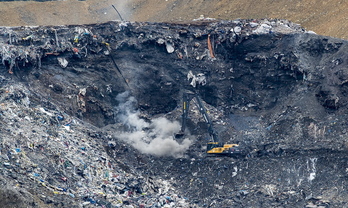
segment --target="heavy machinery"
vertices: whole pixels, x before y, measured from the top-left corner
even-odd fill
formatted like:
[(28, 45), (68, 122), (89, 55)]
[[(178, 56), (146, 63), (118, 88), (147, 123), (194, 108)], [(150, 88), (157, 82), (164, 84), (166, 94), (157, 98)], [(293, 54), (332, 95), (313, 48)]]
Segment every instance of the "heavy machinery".
[(197, 106), (204, 119), (206, 124), (207, 124), (208, 132), (210, 136), (209, 140), (207, 144), (207, 149), (206, 153), (210, 156), (241, 156), (242, 152), (239, 148), (239, 144), (224, 144), (220, 142), (218, 135), (213, 126), (212, 122), (207, 113), (207, 111), (198, 95), (195, 93), (188, 91), (183, 93), (183, 101), (182, 112), (183, 110), (182, 119), (181, 132), (175, 137), (178, 137), (183, 136), (185, 131), (189, 112), (190, 104), (190, 102), (194, 97), (196, 102), (195, 103)]

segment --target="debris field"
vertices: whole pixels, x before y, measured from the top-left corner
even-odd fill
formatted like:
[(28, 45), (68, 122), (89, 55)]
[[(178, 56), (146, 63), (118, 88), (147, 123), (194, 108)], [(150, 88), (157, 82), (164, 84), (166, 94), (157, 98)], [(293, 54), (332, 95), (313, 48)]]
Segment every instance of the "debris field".
[[(101, 24), (56, 26), (18, 27), (0, 27), (0, 34), (0, 207), (229, 207), (347, 207), (347, 119), (347, 41), (318, 35), (286, 20), (274, 19), (261, 19), (224, 21), (201, 17), (191, 22), (181, 23), (120, 22), (114, 21)], [(192, 102), (184, 138), (176, 139), (173, 135), (180, 130), (182, 109), (182, 93), (187, 90), (198, 93), (223, 143), (238, 143), (246, 154), (242, 157), (208, 157), (205, 152), (208, 134), (207, 127), (197, 106)]]

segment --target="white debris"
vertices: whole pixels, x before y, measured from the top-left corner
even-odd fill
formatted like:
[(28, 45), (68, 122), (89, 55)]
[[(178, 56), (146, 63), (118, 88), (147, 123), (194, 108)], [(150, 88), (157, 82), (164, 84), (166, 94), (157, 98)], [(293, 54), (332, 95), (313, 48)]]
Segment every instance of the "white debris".
[(315, 179), (316, 175), (316, 174), (317, 173), (314, 172), (310, 173), (310, 174), (308, 178), (309, 181), (311, 181)]
[(79, 94), (83, 96), (87, 95), (86, 94), (86, 88), (83, 88), (79, 90)]
[(236, 166), (235, 165), (234, 170), (232, 173), (232, 177), (235, 177), (236, 176), (238, 171), (238, 167)]
[(214, 18), (207, 17), (207, 18), (203, 16), (205, 15), (200, 15), (200, 17), (196, 19), (193, 19), (193, 21), (210, 21), (217, 20)]
[(49, 116), (53, 116), (53, 114), (46, 111), (44, 108), (40, 107), (39, 110), (44, 113), (48, 115)]
[(251, 22), (250, 24), (249, 22), (250, 27), (252, 27), (253, 28), (258, 26), (259, 24), (255, 22)]
[(160, 37), (157, 41), (157, 43), (161, 45), (165, 43), (165, 40), (161, 38)]
[(174, 48), (173, 44), (172, 44), (168, 42), (166, 42), (166, 49), (168, 53), (173, 53), (174, 52)]
[(237, 26), (233, 28), (232, 31), (237, 34), (240, 34), (242, 30), (242, 28), (238, 26)]
[(64, 58), (58, 57), (57, 59), (59, 64), (62, 68), (66, 68), (68, 64), (68, 61)]
[(272, 184), (267, 184), (263, 186), (263, 191), (261, 191), (265, 194), (272, 196), (274, 196), (277, 190), (276, 185)]
[(120, 28), (124, 27), (128, 27), (128, 22), (122, 22), (119, 24), (119, 27), (122, 27)]
[(253, 32), (257, 34), (266, 34), (270, 32), (272, 28), (273, 27), (267, 24), (264, 23), (262, 24), (255, 30)]
[(188, 80), (191, 80), (190, 85), (193, 85), (191, 86), (196, 87), (197, 84), (202, 85), (204, 86), (207, 83), (205, 75), (202, 73), (200, 73), (196, 75), (193, 74), (192, 71), (189, 71), (189, 73), (187, 75)]

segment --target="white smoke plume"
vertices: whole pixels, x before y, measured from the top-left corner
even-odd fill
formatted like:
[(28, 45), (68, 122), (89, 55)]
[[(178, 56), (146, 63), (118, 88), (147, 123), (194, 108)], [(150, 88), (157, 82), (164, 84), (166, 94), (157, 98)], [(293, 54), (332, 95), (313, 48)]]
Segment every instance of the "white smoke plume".
[(116, 98), (120, 103), (117, 109), (118, 111), (118, 119), (124, 123), (129, 129), (127, 132), (117, 132), (116, 137), (125, 141), (141, 152), (147, 154), (158, 156), (166, 156), (181, 157), (184, 153), (189, 147), (191, 145), (192, 141), (186, 138), (181, 142), (176, 141), (173, 137), (175, 133), (179, 132), (180, 128), (179, 122), (175, 121), (171, 121), (164, 117), (155, 118), (149, 121), (140, 118), (140, 112), (134, 108), (136, 101), (134, 97), (130, 96), (128, 92), (126, 92), (118, 95)]

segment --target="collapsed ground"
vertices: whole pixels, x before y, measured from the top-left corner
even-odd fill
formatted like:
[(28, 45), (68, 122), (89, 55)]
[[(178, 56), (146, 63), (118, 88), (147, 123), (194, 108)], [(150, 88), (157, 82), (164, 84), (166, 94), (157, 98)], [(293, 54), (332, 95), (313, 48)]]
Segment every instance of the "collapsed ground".
[[(205, 20), (182, 24), (110, 22), (103, 24), (76, 26), (1, 28), (1, 85), (2, 89), (1, 140), (2, 184), (16, 196), (27, 196), (27, 201), (21, 197), (16, 206), (67, 206), (64, 199), (75, 206), (90, 206), (94, 204), (107, 206), (186, 207), (293, 207), (346, 206), (347, 158), (346, 106), (347, 102), (346, 41), (308, 33), (301, 27), (285, 20), (257, 20), (211, 21)], [(194, 105), (190, 113), (187, 136), (180, 140), (173, 140), (172, 136), (180, 126), (182, 92), (186, 90), (194, 91), (201, 97), (223, 142), (240, 144), (248, 153), (244, 158), (206, 158), (204, 149), (207, 135), (206, 125)], [(19, 131), (26, 126), (33, 128), (31, 133)], [(51, 162), (49, 166), (39, 161), (44, 158)], [(164, 202), (150, 201), (163, 196)], [(96, 189), (85, 194), (92, 184)], [(25, 182), (28, 178), (38, 185)], [(49, 172), (56, 172), (53, 178)], [(118, 180), (111, 180), (114, 174)], [(73, 155), (69, 150), (77, 151)], [(36, 194), (43, 189), (43, 194)]]

